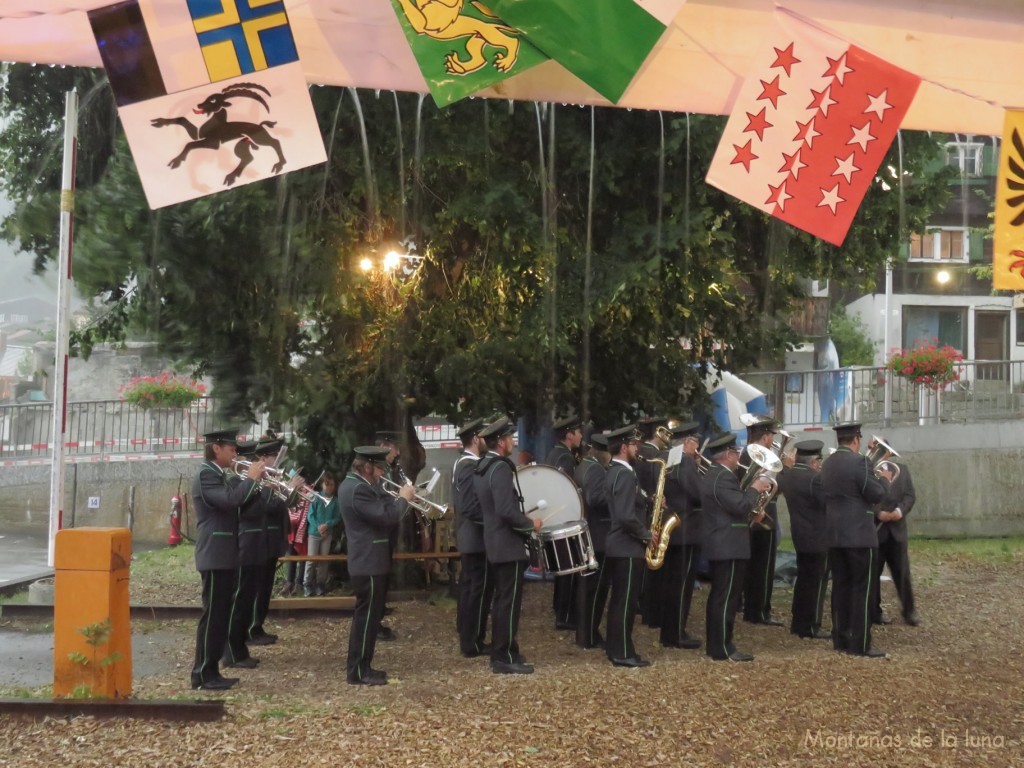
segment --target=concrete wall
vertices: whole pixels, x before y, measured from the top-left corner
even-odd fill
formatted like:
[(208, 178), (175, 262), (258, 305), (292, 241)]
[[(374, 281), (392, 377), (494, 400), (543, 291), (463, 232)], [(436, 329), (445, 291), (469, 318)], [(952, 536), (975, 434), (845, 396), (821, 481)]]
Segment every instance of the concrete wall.
[[(938, 537), (1024, 535), (1024, 425), (1018, 422), (897, 428), (884, 433), (889, 443), (899, 451), (912, 472), (918, 500), (909, 520), (912, 535)], [(64, 511), (70, 523), (73, 492), (75, 525), (132, 526), (135, 540), (142, 545), (158, 545), (167, 539), (170, 498), (179, 492), (189, 497), (197, 460), (165, 460), (70, 465), (66, 479), (67, 504)], [(49, 467), (0, 468), (0, 531), (22, 530), (46, 536), (48, 521)], [(457, 451), (428, 451), (426, 479), (430, 467), (438, 467), (443, 477), (434, 499), (447, 502), (451, 466)], [(829, 429), (796, 434), (797, 439), (824, 439), (827, 446), (835, 446), (834, 435)], [(134, 523), (130, 520), (129, 502), (132, 486), (135, 490)], [(87, 509), (89, 496), (100, 497), (100, 509)], [(788, 531), (788, 518), (780, 501), (782, 525)], [(194, 520), (189, 499), (190, 522)]]

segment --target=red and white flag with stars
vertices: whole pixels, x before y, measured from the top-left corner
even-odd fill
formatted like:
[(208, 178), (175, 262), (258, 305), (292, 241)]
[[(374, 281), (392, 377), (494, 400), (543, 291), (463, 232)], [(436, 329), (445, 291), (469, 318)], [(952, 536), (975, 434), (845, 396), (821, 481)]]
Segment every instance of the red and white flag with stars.
[(860, 204), (885, 155), (920, 84), (920, 78), (850, 44), (801, 22), (787, 19), (785, 28), (777, 26), (777, 41), (757, 57), (754, 69), (744, 82), (708, 172), (707, 182), (755, 207), (831, 243), (841, 245)]

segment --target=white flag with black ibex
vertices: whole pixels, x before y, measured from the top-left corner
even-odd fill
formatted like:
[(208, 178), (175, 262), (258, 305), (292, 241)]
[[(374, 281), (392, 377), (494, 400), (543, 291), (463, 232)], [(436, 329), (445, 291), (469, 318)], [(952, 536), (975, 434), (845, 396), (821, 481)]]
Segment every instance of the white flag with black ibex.
[(90, 12), (90, 20), (119, 109), (119, 113), (150, 207), (159, 208), (324, 162), (326, 154), (282, 0), (221, 0), (218, 4), (130, 0)]

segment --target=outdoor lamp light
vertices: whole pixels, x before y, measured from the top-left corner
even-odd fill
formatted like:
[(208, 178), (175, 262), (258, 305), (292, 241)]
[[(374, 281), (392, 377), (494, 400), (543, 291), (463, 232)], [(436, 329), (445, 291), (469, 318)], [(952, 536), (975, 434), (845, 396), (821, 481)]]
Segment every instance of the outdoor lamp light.
[(936, 275), (936, 279), (939, 284), (943, 285), (947, 284), (950, 280), (951, 276), (948, 270), (943, 269), (939, 271)]

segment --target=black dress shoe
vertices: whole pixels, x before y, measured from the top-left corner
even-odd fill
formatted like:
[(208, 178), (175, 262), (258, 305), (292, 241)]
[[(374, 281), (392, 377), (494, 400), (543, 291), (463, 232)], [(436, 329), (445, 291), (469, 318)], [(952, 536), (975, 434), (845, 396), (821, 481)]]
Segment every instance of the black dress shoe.
[(701, 646), (701, 641), (696, 638), (684, 634), (683, 638), (674, 644), (673, 647), (681, 649), (699, 649)]
[(364, 676), (366, 678), (373, 678), (382, 680), (387, 681), (387, 673), (382, 670), (377, 670), (370, 667), (366, 672)]
[(770, 615), (768, 618), (758, 623), (769, 626), (784, 626), (782, 622)]
[(204, 682), (192, 680), (192, 689), (211, 690), (228, 690), (238, 682), (238, 678), (227, 678), (219, 676)]
[(912, 612), (904, 616), (904, 621), (907, 625), (916, 627), (920, 624), (920, 620), (916, 612)]
[(737, 662), (746, 662), (753, 661), (754, 657), (753, 655), (738, 651), (733, 651), (727, 658), (732, 661)]
[(258, 635), (247, 640), (247, 644), (259, 646), (271, 645), (277, 642), (277, 636), (270, 634), (261, 634), (263, 635)]
[(492, 672), (499, 674), (532, 674), (534, 670), (533, 666), (525, 663), (511, 663), (496, 661), (491, 661)]
[(252, 657), (248, 657), (248, 658), (231, 662), (229, 659), (222, 659), (220, 663), (222, 667), (229, 667), (249, 669), (253, 669), (257, 667), (260, 661)]
[(489, 653), (482, 650), (473, 650), (469, 651), (462, 651), (462, 656), (466, 658), (475, 658), (486, 655)]
[(360, 685), (379, 686), (388, 684), (386, 678), (366, 675), (365, 675), (360, 679), (352, 678), (348, 678), (347, 682), (352, 685)]
[(872, 623), (878, 625), (890, 625), (893, 623), (893, 619), (889, 617), (885, 616), (881, 616), (873, 619)]
[(377, 639), (381, 641), (390, 641), (395, 639), (395, 632), (389, 627), (384, 625), (380, 625), (377, 635)]
[(639, 668), (651, 666), (651, 662), (638, 656), (634, 656), (628, 658), (620, 659), (612, 658), (611, 663), (615, 666), (633, 668)]

